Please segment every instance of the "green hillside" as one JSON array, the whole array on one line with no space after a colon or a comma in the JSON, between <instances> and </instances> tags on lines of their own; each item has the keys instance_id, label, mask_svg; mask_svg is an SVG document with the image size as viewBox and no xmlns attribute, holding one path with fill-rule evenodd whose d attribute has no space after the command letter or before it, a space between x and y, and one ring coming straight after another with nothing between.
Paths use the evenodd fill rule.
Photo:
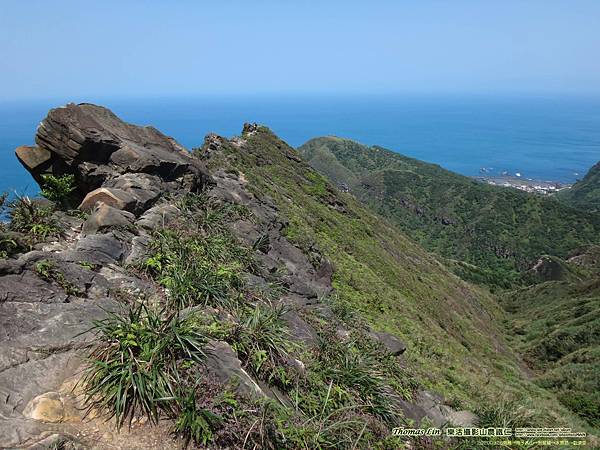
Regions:
<instances>
[{"instance_id":1,"label":"green hillside","mask_svg":"<svg viewBox=\"0 0 600 450\"><path fill-rule=\"evenodd\" d=\"M571 189L562 191L558 194L558 198L568 204L581 209L596 212L600 211L600 162L591 168L584 178L573 185Z\"/></svg>"},{"instance_id":2,"label":"green hillside","mask_svg":"<svg viewBox=\"0 0 600 450\"><path fill-rule=\"evenodd\" d=\"M563 257L582 245L600 241L600 218L588 213L576 210L554 199L507 188L488 185L444 169L439 166L422 162L376 146L369 147L350 140L333 137L312 139L299 148L300 153L316 170L330 178L337 185L349 190L359 199L400 227L427 249L444 256L454 271L466 279L480 283L500 285L504 287L521 280L521 274L532 266L541 254Z\"/></svg>"},{"instance_id":3,"label":"green hillside","mask_svg":"<svg viewBox=\"0 0 600 450\"><path fill-rule=\"evenodd\" d=\"M594 426L600 428L600 276L594 275L583 280L550 281L520 289L503 296L501 302L512 317L507 323L515 347L525 358L528 364L536 373L536 381L539 385L556 392L560 401Z\"/></svg>"},{"instance_id":4,"label":"green hillside","mask_svg":"<svg viewBox=\"0 0 600 450\"><path fill-rule=\"evenodd\" d=\"M333 303L340 316L353 323L364 319L378 330L389 332L401 338L409 348L404 356L408 369L420 385L441 392L452 405L480 412L500 401L516 401L544 423L568 423L582 425L557 401L555 396L529 380L523 365L504 341L502 323L507 318L490 294L461 280L395 227L365 208L350 195L341 192L299 158L298 153L263 126L230 141L221 138L208 142L194 153L206 162L211 170L222 168L235 179L244 180L246 187L258 197L271 199L282 216L286 218L285 235L309 254L316 249L333 263L335 296L325 300Z\"/></svg>"}]
</instances>

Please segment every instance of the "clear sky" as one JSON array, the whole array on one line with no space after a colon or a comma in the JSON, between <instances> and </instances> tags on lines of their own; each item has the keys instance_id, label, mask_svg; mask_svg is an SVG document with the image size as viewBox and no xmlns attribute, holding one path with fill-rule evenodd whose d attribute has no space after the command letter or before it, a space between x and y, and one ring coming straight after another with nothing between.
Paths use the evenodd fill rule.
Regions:
<instances>
[{"instance_id":1,"label":"clear sky","mask_svg":"<svg viewBox=\"0 0 600 450\"><path fill-rule=\"evenodd\" d=\"M329 0L312 1L290 0L256 1L145 0L0 0L0 100L73 96L172 96L201 94L328 93L368 92L529 93L600 93L600 1L596 0L414 0Z\"/></svg>"}]
</instances>

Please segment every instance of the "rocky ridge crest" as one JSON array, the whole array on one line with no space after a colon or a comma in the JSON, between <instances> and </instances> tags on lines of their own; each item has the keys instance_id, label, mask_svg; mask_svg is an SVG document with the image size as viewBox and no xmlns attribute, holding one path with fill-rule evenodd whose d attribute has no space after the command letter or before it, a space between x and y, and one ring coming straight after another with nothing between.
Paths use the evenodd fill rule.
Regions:
<instances>
[{"instance_id":1,"label":"rocky ridge crest","mask_svg":"<svg viewBox=\"0 0 600 450\"><path fill-rule=\"evenodd\" d=\"M243 244L252 249L261 268L258 274L247 274L248 283L264 287L277 275L286 288L279 301L289 308L284 318L294 340L311 343L317 333L301 314L303 309L316 310L326 318L332 312L321 300L331 292L334 267L316 251L309 255L290 243L282 233L286 222L269 198L258 198L249 190L243 174L229 172L224 168L209 174L201 160L192 156L181 146L155 129L127 124L105 108L89 104L70 105L52 110L38 128L35 147L18 147L16 156L39 183L45 175L74 175L80 210L90 213L86 217L55 213L62 229L61 239L39 245L31 251L0 261L0 364L0 447L42 448L58 436L76 437L86 448L116 447L167 448L164 430L149 434L142 421L129 431L130 439L116 434L98 418L85 417L75 386L84 363L82 358L96 338L89 330L93 322L122 307L123 297L138 296L159 301L166 293L151 281L128 269L146 258L152 234L176 218L181 213L173 200L189 193L203 192L215 201L242 205L252 213L253 220L239 219L229 224L232 231ZM207 365L213 376L223 383L234 380L245 393L276 398L279 394L244 370L238 357L227 342L215 341L209 343L214 352ZM406 417L419 421L425 417L439 425L452 421L472 422L474 418L468 412L455 412L438 396L422 390L413 402L401 401L400 406ZM372 337L394 355L400 356L407 348L393 335L369 331ZM218 152L223 139L210 134L205 145L207 152ZM257 132L257 125L245 125L244 134ZM243 137L227 141L243 149Z\"/></svg>"}]
</instances>

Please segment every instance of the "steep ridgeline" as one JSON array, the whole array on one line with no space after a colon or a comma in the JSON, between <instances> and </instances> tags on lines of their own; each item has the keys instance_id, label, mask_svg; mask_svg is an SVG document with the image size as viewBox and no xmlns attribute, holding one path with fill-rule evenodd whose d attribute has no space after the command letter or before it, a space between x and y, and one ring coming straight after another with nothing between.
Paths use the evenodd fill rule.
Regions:
<instances>
[{"instance_id":1,"label":"steep ridgeline","mask_svg":"<svg viewBox=\"0 0 600 450\"><path fill-rule=\"evenodd\" d=\"M297 152L279 139L267 128L260 126L246 126L241 137L229 140L213 135L207 136L204 145L194 152L212 169L225 168L230 178L241 180L256 197L272 199L287 222L283 231L287 238L309 255L316 250L332 262L335 269L332 278L338 313L352 321L362 316L375 328L401 337L408 349L403 358L418 382L442 392L450 404L466 406L483 415L487 401L496 409L492 415L498 420L509 410L515 412L536 411L526 418L516 419L516 423L549 423L557 418L559 423L571 414L556 408L555 398L529 381L506 348L498 328L506 318L489 295L454 276L431 256L384 219L363 207L354 197L339 190L300 159ZM518 405L534 401L523 409Z\"/></svg>"},{"instance_id":2,"label":"steep ridgeline","mask_svg":"<svg viewBox=\"0 0 600 450\"><path fill-rule=\"evenodd\" d=\"M17 156L40 184L47 200L22 198L4 204L11 221L0 226L0 448L177 448L190 441L198 447L288 449L317 448L397 449L401 444L390 429L407 424L500 426L508 420L518 425L585 426L546 390L530 382L497 328L505 316L488 294L458 279L410 239L336 188L306 164L295 151L262 126L246 125L241 136L228 140L211 134L193 155L155 129L126 124L104 107L72 104L49 112L37 131L37 147L18 148ZM407 438L414 448L432 446L425 438Z\"/></svg>"},{"instance_id":3,"label":"steep ridgeline","mask_svg":"<svg viewBox=\"0 0 600 450\"><path fill-rule=\"evenodd\" d=\"M532 267L541 255L547 254L564 258L579 247L600 241L600 218L582 211L575 210L553 199L506 188L491 186L446 170L436 165L425 163L376 146L368 147L350 140L333 137L312 139L298 149L308 163L343 189L348 189L359 199L400 227L425 247L449 259L448 264L462 277L472 281L506 287L521 279L521 274Z\"/></svg>"},{"instance_id":4,"label":"steep ridgeline","mask_svg":"<svg viewBox=\"0 0 600 450\"><path fill-rule=\"evenodd\" d=\"M570 189L562 191L556 196L561 200L567 204L580 209L592 212L600 212L600 161L588 171L585 177L574 184Z\"/></svg>"}]
</instances>

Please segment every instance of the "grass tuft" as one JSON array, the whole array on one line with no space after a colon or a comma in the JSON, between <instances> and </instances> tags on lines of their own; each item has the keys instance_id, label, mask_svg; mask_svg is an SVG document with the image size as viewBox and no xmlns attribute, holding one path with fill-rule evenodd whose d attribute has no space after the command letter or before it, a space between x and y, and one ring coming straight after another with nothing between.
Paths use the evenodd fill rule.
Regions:
<instances>
[{"instance_id":1,"label":"grass tuft","mask_svg":"<svg viewBox=\"0 0 600 450\"><path fill-rule=\"evenodd\" d=\"M95 322L93 328L100 343L88 357L89 367L83 379L86 392L86 404L89 409L98 408L107 412L110 417L115 417L118 428L139 413L156 423L162 413L174 415L177 409L178 386L180 382L180 364L191 364L200 362L205 355L203 349L206 339L176 314L153 310L142 304L131 308L124 317L111 312L106 319Z\"/></svg>"}]
</instances>

